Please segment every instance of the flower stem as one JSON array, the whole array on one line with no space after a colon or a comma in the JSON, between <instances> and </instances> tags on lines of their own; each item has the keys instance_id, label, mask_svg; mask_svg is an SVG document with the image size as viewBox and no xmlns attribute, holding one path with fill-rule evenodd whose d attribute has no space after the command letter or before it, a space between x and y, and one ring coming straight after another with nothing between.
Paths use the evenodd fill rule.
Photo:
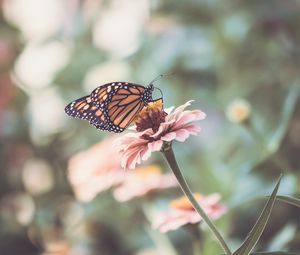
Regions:
<instances>
[{"instance_id":1,"label":"flower stem","mask_svg":"<svg viewBox=\"0 0 300 255\"><path fill-rule=\"evenodd\" d=\"M193 243L193 254L196 255L202 255L202 246L200 241L198 240L194 240Z\"/></svg>"},{"instance_id":2,"label":"flower stem","mask_svg":"<svg viewBox=\"0 0 300 255\"><path fill-rule=\"evenodd\" d=\"M202 250L203 248L202 235L200 231L199 226L194 224L189 224L185 226L186 229L190 234L192 238L193 250L193 255L201 255L203 254Z\"/></svg>"},{"instance_id":3,"label":"flower stem","mask_svg":"<svg viewBox=\"0 0 300 255\"><path fill-rule=\"evenodd\" d=\"M174 255L178 255L178 254L173 246L171 241L168 239L167 235L164 235L158 231L155 231L148 226L145 226L145 229L149 236L150 237L157 248L161 253L162 254ZM145 203L143 204L142 210L144 215L150 223L152 218L151 214L153 214L153 210L149 204Z\"/></svg>"},{"instance_id":4,"label":"flower stem","mask_svg":"<svg viewBox=\"0 0 300 255\"><path fill-rule=\"evenodd\" d=\"M224 239L219 232L213 223L206 214L194 197L177 163L174 153L172 149L171 144L165 144L167 145L163 147L162 152L165 158L173 172L182 190L189 200L193 206L194 208L199 214L203 220L208 226L215 237L218 241L220 245L223 249L226 255L230 255L232 254Z\"/></svg>"}]
</instances>

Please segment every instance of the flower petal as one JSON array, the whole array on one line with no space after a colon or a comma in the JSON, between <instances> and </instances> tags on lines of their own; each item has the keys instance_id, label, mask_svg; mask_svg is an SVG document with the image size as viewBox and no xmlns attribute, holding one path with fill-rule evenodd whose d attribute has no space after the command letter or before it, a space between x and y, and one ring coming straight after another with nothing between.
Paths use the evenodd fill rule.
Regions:
<instances>
[{"instance_id":1,"label":"flower petal","mask_svg":"<svg viewBox=\"0 0 300 255\"><path fill-rule=\"evenodd\" d=\"M121 156L121 166L126 169L128 168L131 169L135 167L135 165L141 161L141 157L140 155L146 148L147 150L147 141L143 139L139 139L138 138L128 141L130 142L125 150L121 150L120 152Z\"/></svg>"},{"instance_id":2,"label":"flower petal","mask_svg":"<svg viewBox=\"0 0 300 255\"><path fill-rule=\"evenodd\" d=\"M164 233L169 231L178 229L180 227L189 223L194 224L200 222L202 219L191 205L191 208L179 209L170 207L169 211L158 213L156 216L152 225L152 227L158 229ZM208 196L199 196L198 202L206 213L211 219L217 219L227 211L226 207L218 203L220 198L220 194L215 193Z\"/></svg>"},{"instance_id":3,"label":"flower petal","mask_svg":"<svg viewBox=\"0 0 300 255\"><path fill-rule=\"evenodd\" d=\"M140 132L125 134L123 138L119 143L118 146L122 159L122 166L125 167L133 168L143 160L147 159L151 156L151 152L161 150L164 141L168 141L176 140L182 142L186 140L191 135L197 135L201 130L202 128L190 123L199 120L204 119L206 115L202 111L198 110L189 111L184 109L190 105L191 105L192 100L187 102L184 105L177 107L172 113L170 108L170 114L164 117L165 121L161 123L159 122L154 126L151 119L149 120L147 127L152 125L152 127ZM157 130L156 132L152 130Z\"/></svg>"},{"instance_id":4,"label":"flower petal","mask_svg":"<svg viewBox=\"0 0 300 255\"><path fill-rule=\"evenodd\" d=\"M176 133L175 132L172 132L168 133L162 137L161 136L161 140L169 142L175 139L176 137Z\"/></svg>"},{"instance_id":5,"label":"flower petal","mask_svg":"<svg viewBox=\"0 0 300 255\"><path fill-rule=\"evenodd\" d=\"M186 126L184 129L188 131L191 135L197 135L200 131L201 133L201 128L199 126L195 125L188 125L190 126Z\"/></svg>"},{"instance_id":6,"label":"flower petal","mask_svg":"<svg viewBox=\"0 0 300 255\"><path fill-rule=\"evenodd\" d=\"M159 128L157 132L150 136L151 137L155 138L159 137L162 133L168 132L166 131L175 123L175 119L161 123Z\"/></svg>"},{"instance_id":7,"label":"flower petal","mask_svg":"<svg viewBox=\"0 0 300 255\"><path fill-rule=\"evenodd\" d=\"M162 147L163 143L163 141L159 140L157 141L153 141L155 142L148 143L148 148L152 151L160 151Z\"/></svg>"},{"instance_id":8,"label":"flower petal","mask_svg":"<svg viewBox=\"0 0 300 255\"><path fill-rule=\"evenodd\" d=\"M106 139L86 150L72 156L68 163L68 177L77 199L84 202L87 202L91 200L99 193L119 184L122 180L123 171L120 163L121 159L113 145L117 136L113 136Z\"/></svg>"},{"instance_id":9,"label":"flower petal","mask_svg":"<svg viewBox=\"0 0 300 255\"><path fill-rule=\"evenodd\" d=\"M128 172L125 179L119 186L114 189L114 196L117 201L123 202L131 199L135 197L140 197L146 194L161 190L178 186L176 178L171 174L167 174L163 175L160 171L160 169L158 173L150 171L154 168L153 167L149 166L147 167L142 167L134 171ZM147 171L148 168L148 173Z\"/></svg>"},{"instance_id":10,"label":"flower petal","mask_svg":"<svg viewBox=\"0 0 300 255\"><path fill-rule=\"evenodd\" d=\"M145 149L141 152L141 159L145 161L146 160L150 157L152 152L147 145L146 147L145 145Z\"/></svg>"},{"instance_id":11,"label":"flower petal","mask_svg":"<svg viewBox=\"0 0 300 255\"><path fill-rule=\"evenodd\" d=\"M184 126L185 125L189 124L191 122L201 120L205 118L206 116L206 114L199 110L195 110L193 111L186 111L181 113L177 120L175 126L174 124L173 129L179 128Z\"/></svg>"},{"instance_id":12,"label":"flower petal","mask_svg":"<svg viewBox=\"0 0 300 255\"><path fill-rule=\"evenodd\" d=\"M191 104L194 100L190 100L184 104L180 106L175 109L174 113L178 113L183 111L186 107L190 106Z\"/></svg>"},{"instance_id":13,"label":"flower petal","mask_svg":"<svg viewBox=\"0 0 300 255\"><path fill-rule=\"evenodd\" d=\"M134 169L138 161L139 163L140 159L140 150L137 150L135 154L134 152L130 157L128 157L126 164L126 168L133 169Z\"/></svg>"},{"instance_id":14,"label":"flower petal","mask_svg":"<svg viewBox=\"0 0 300 255\"><path fill-rule=\"evenodd\" d=\"M177 210L175 210L156 216L157 220L153 225L153 227L159 229L161 233L165 233L169 231L175 230L184 225L191 223L193 224L198 222L201 221L201 217L198 215L196 211L189 211L189 212Z\"/></svg>"},{"instance_id":15,"label":"flower petal","mask_svg":"<svg viewBox=\"0 0 300 255\"><path fill-rule=\"evenodd\" d=\"M175 131L176 135L176 140L182 142L186 140L189 136L190 134L187 130L183 129L182 129Z\"/></svg>"},{"instance_id":16,"label":"flower petal","mask_svg":"<svg viewBox=\"0 0 300 255\"><path fill-rule=\"evenodd\" d=\"M175 107L173 106L165 109L163 110L168 114L169 114L173 111Z\"/></svg>"}]
</instances>

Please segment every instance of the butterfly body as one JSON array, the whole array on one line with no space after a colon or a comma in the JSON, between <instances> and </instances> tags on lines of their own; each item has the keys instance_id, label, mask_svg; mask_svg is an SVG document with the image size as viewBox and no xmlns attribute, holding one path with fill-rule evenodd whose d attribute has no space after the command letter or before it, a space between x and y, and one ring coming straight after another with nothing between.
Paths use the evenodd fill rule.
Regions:
<instances>
[{"instance_id":1,"label":"butterfly body","mask_svg":"<svg viewBox=\"0 0 300 255\"><path fill-rule=\"evenodd\" d=\"M154 88L152 84L146 87L137 84L125 82L114 82L105 84L94 89L90 95L77 99L66 106L65 111L69 116L87 120L98 129L117 133L122 132L126 129L139 113L148 103L153 101L152 96L153 88Z\"/></svg>"}]
</instances>

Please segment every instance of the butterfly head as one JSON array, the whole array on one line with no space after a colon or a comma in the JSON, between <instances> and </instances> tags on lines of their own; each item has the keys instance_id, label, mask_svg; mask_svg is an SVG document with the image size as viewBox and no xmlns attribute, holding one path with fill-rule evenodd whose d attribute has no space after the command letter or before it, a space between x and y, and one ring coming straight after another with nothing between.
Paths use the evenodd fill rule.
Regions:
<instances>
[{"instance_id":1,"label":"butterfly head","mask_svg":"<svg viewBox=\"0 0 300 255\"><path fill-rule=\"evenodd\" d=\"M153 101L152 95L154 88L153 84L149 84L151 85L147 86L142 96L144 102L147 103Z\"/></svg>"},{"instance_id":2,"label":"butterfly head","mask_svg":"<svg viewBox=\"0 0 300 255\"><path fill-rule=\"evenodd\" d=\"M149 86L147 87L152 93L154 89L155 88L153 84L149 84Z\"/></svg>"}]
</instances>

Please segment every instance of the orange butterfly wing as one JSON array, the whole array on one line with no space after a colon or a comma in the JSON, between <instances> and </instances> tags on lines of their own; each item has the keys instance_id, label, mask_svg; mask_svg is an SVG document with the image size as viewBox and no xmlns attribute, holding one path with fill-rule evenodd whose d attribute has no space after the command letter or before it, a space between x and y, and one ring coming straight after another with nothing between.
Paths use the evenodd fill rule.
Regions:
<instances>
[{"instance_id":1,"label":"orange butterfly wing","mask_svg":"<svg viewBox=\"0 0 300 255\"><path fill-rule=\"evenodd\" d=\"M68 115L73 117L87 120L93 125L97 128L102 130L106 130L107 122L104 116L103 111L93 104L93 101L92 101L90 96L86 96L81 98L80 98L72 102L65 107L65 111Z\"/></svg>"},{"instance_id":2,"label":"orange butterfly wing","mask_svg":"<svg viewBox=\"0 0 300 255\"><path fill-rule=\"evenodd\" d=\"M72 102L65 108L66 113L71 116L87 120L98 129L105 130L118 133L124 131L131 123L143 108L151 101L152 101L151 90L143 86L136 84L124 82L113 82L97 87L89 96L83 97Z\"/></svg>"},{"instance_id":3,"label":"orange butterfly wing","mask_svg":"<svg viewBox=\"0 0 300 255\"><path fill-rule=\"evenodd\" d=\"M142 99L142 95L145 91L145 87L136 84L119 82L112 83L106 84L97 88L91 93L91 97L95 103L97 105L102 109L108 121L109 125L108 129L113 129L112 131L116 132L116 130L121 132L130 125L136 116L142 109L145 105L145 103Z\"/></svg>"}]
</instances>

